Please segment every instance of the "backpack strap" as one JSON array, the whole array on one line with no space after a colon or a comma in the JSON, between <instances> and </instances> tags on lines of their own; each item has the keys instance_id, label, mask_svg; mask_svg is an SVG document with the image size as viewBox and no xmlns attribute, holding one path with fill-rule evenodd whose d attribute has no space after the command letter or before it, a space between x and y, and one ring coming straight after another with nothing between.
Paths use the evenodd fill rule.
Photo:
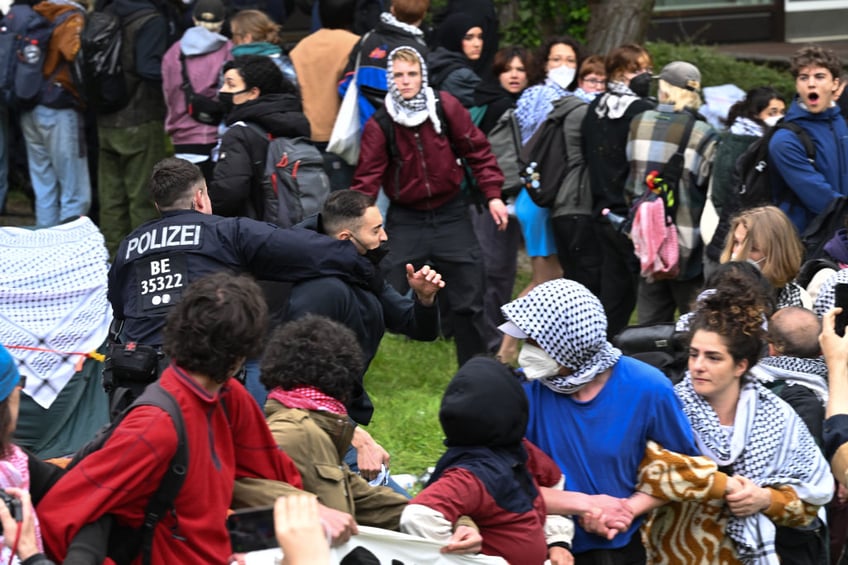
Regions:
<instances>
[{"instance_id":1,"label":"backpack strap","mask_svg":"<svg viewBox=\"0 0 848 565\"><path fill-rule=\"evenodd\" d=\"M808 162L815 167L816 150L813 142L804 128L794 122L782 121L775 125L775 129L787 129L795 133L799 138L804 148Z\"/></svg>"},{"instance_id":2,"label":"backpack strap","mask_svg":"<svg viewBox=\"0 0 848 565\"><path fill-rule=\"evenodd\" d=\"M380 127L384 135L387 150L389 158L389 163L400 163L400 157L395 135L394 124L384 104L374 112L373 117ZM399 198L400 182L400 167L398 166L395 170L394 180L395 198Z\"/></svg>"},{"instance_id":3,"label":"backpack strap","mask_svg":"<svg viewBox=\"0 0 848 565\"><path fill-rule=\"evenodd\" d=\"M666 204L667 210L672 218L676 220L676 213L678 201L678 194L679 182L685 169L685 151L688 145L697 117L689 111L683 111L688 118L676 150L672 157L667 161L660 174L662 180L667 189L671 194L660 194Z\"/></svg>"},{"instance_id":4,"label":"backpack strap","mask_svg":"<svg viewBox=\"0 0 848 565\"><path fill-rule=\"evenodd\" d=\"M679 168L673 167L669 169L666 165L662 172L662 177L669 185L673 189L677 188L685 159L685 151L688 145L695 124L696 118L691 112L685 111L687 117L687 121L676 151L669 161L678 160L681 166Z\"/></svg>"},{"instance_id":5,"label":"backpack strap","mask_svg":"<svg viewBox=\"0 0 848 565\"><path fill-rule=\"evenodd\" d=\"M174 425L177 436L177 449L156 491L152 494L145 511L145 515L141 528L141 553L143 565L150 565L155 527L167 511L173 511L173 504L185 480L189 461L189 452L183 416L176 399L161 386L158 381L148 386L131 408L146 405L159 407L169 415Z\"/></svg>"},{"instance_id":6,"label":"backpack strap","mask_svg":"<svg viewBox=\"0 0 848 565\"><path fill-rule=\"evenodd\" d=\"M180 48L180 53L179 57L182 80L181 88L184 92L186 107L188 112L191 113L190 107L191 105L191 97L195 94L187 72L185 53Z\"/></svg>"},{"instance_id":7,"label":"backpack strap","mask_svg":"<svg viewBox=\"0 0 848 565\"><path fill-rule=\"evenodd\" d=\"M771 130L768 135L768 143L765 143L764 154L764 158L769 155L769 147L771 139L778 130L783 129L793 132L799 139L804 149L808 163L817 169L816 164L816 151L814 143L807 132L801 126L794 122L781 119ZM782 202L785 198L793 209L801 201L780 174L780 179L776 193L773 186L773 199L777 202Z\"/></svg>"}]
</instances>

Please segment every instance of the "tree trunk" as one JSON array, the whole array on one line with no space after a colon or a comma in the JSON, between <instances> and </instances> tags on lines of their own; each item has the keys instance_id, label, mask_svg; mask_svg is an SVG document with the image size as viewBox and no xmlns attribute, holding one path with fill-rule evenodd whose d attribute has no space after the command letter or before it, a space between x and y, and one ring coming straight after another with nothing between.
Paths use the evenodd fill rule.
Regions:
<instances>
[{"instance_id":1,"label":"tree trunk","mask_svg":"<svg viewBox=\"0 0 848 565\"><path fill-rule=\"evenodd\" d=\"M625 43L637 43L641 44L644 40L655 0L589 0L590 17L587 28L587 42L590 53L605 54L613 48Z\"/></svg>"}]
</instances>

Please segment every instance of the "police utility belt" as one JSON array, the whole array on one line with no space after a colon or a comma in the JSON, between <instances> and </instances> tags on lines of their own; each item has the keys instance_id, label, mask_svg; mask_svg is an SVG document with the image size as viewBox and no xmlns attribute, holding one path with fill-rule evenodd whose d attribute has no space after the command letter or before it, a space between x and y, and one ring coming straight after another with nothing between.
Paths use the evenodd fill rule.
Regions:
<instances>
[{"instance_id":1,"label":"police utility belt","mask_svg":"<svg viewBox=\"0 0 848 565\"><path fill-rule=\"evenodd\" d=\"M109 352L104 363L103 383L104 389L109 393L117 387L152 383L157 380L160 374L160 365L164 355L160 348L138 344L134 342L124 344L118 343L109 344Z\"/></svg>"}]
</instances>

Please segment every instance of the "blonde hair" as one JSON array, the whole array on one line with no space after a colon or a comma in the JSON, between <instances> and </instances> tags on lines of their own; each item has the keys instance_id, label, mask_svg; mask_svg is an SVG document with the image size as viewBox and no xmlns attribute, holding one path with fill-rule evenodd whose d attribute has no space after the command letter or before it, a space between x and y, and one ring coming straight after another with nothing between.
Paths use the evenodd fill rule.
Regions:
<instances>
[{"instance_id":1,"label":"blonde hair","mask_svg":"<svg viewBox=\"0 0 848 565\"><path fill-rule=\"evenodd\" d=\"M391 57L392 62L400 60L410 64L417 64L421 67L421 59L417 52L411 48L402 48L397 50Z\"/></svg>"},{"instance_id":2,"label":"blonde hair","mask_svg":"<svg viewBox=\"0 0 848 565\"><path fill-rule=\"evenodd\" d=\"M725 263L730 261L733 251L735 230L741 225L746 229L746 235L735 261L746 261L753 246L759 249L765 257L760 265L762 273L776 289L781 289L796 277L802 263L803 255L803 248L796 229L785 213L775 206L763 206L743 211L733 218L720 262Z\"/></svg>"},{"instance_id":3,"label":"blonde hair","mask_svg":"<svg viewBox=\"0 0 848 565\"><path fill-rule=\"evenodd\" d=\"M675 111L682 111L686 109L694 110L698 110L703 104L701 97L696 91L678 87L671 84L660 78L658 84L658 99L660 103L664 103L673 104Z\"/></svg>"},{"instance_id":4,"label":"blonde hair","mask_svg":"<svg viewBox=\"0 0 848 565\"><path fill-rule=\"evenodd\" d=\"M230 20L230 25L231 29L238 29L240 35L250 34L253 42L266 42L274 44L279 44L279 34L280 26L272 20L268 15L261 11L257 10L243 10L236 13Z\"/></svg>"}]
</instances>

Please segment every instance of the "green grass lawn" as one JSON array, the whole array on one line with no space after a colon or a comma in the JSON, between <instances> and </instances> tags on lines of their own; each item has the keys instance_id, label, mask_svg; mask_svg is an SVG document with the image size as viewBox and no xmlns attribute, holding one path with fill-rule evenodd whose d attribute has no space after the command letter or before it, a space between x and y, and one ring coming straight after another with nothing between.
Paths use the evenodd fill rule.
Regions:
<instances>
[{"instance_id":1,"label":"green grass lawn","mask_svg":"<svg viewBox=\"0 0 848 565\"><path fill-rule=\"evenodd\" d=\"M444 450L443 435L438 419L438 412L443 391L457 370L454 341L441 339L434 342L418 342L405 337L386 333L365 377L365 385L375 406L375 413L367 431L392 455L392 474L408 473L420 475L430 466L434 465ZM525 287L531 277L526 262L520 260L515 289L516 293Z\"/></svg>"},{"instance_id":2,"label":"green grass lawn","mask_svg":"<svg viewBox=\"0 0 848 565\"><path fill-rule=\"evenodd\" d=\"M426 468L434 464L444 449L442 431L438 421L438 411L443 391L457 369L453 342L441 339L435 342L417 342L398 335L388 334L383 338L381 346L366 375L366 387L375 406L375 414L368 430L392 455L392 472L420 475Z\"/></svg>"}]
</instances>

